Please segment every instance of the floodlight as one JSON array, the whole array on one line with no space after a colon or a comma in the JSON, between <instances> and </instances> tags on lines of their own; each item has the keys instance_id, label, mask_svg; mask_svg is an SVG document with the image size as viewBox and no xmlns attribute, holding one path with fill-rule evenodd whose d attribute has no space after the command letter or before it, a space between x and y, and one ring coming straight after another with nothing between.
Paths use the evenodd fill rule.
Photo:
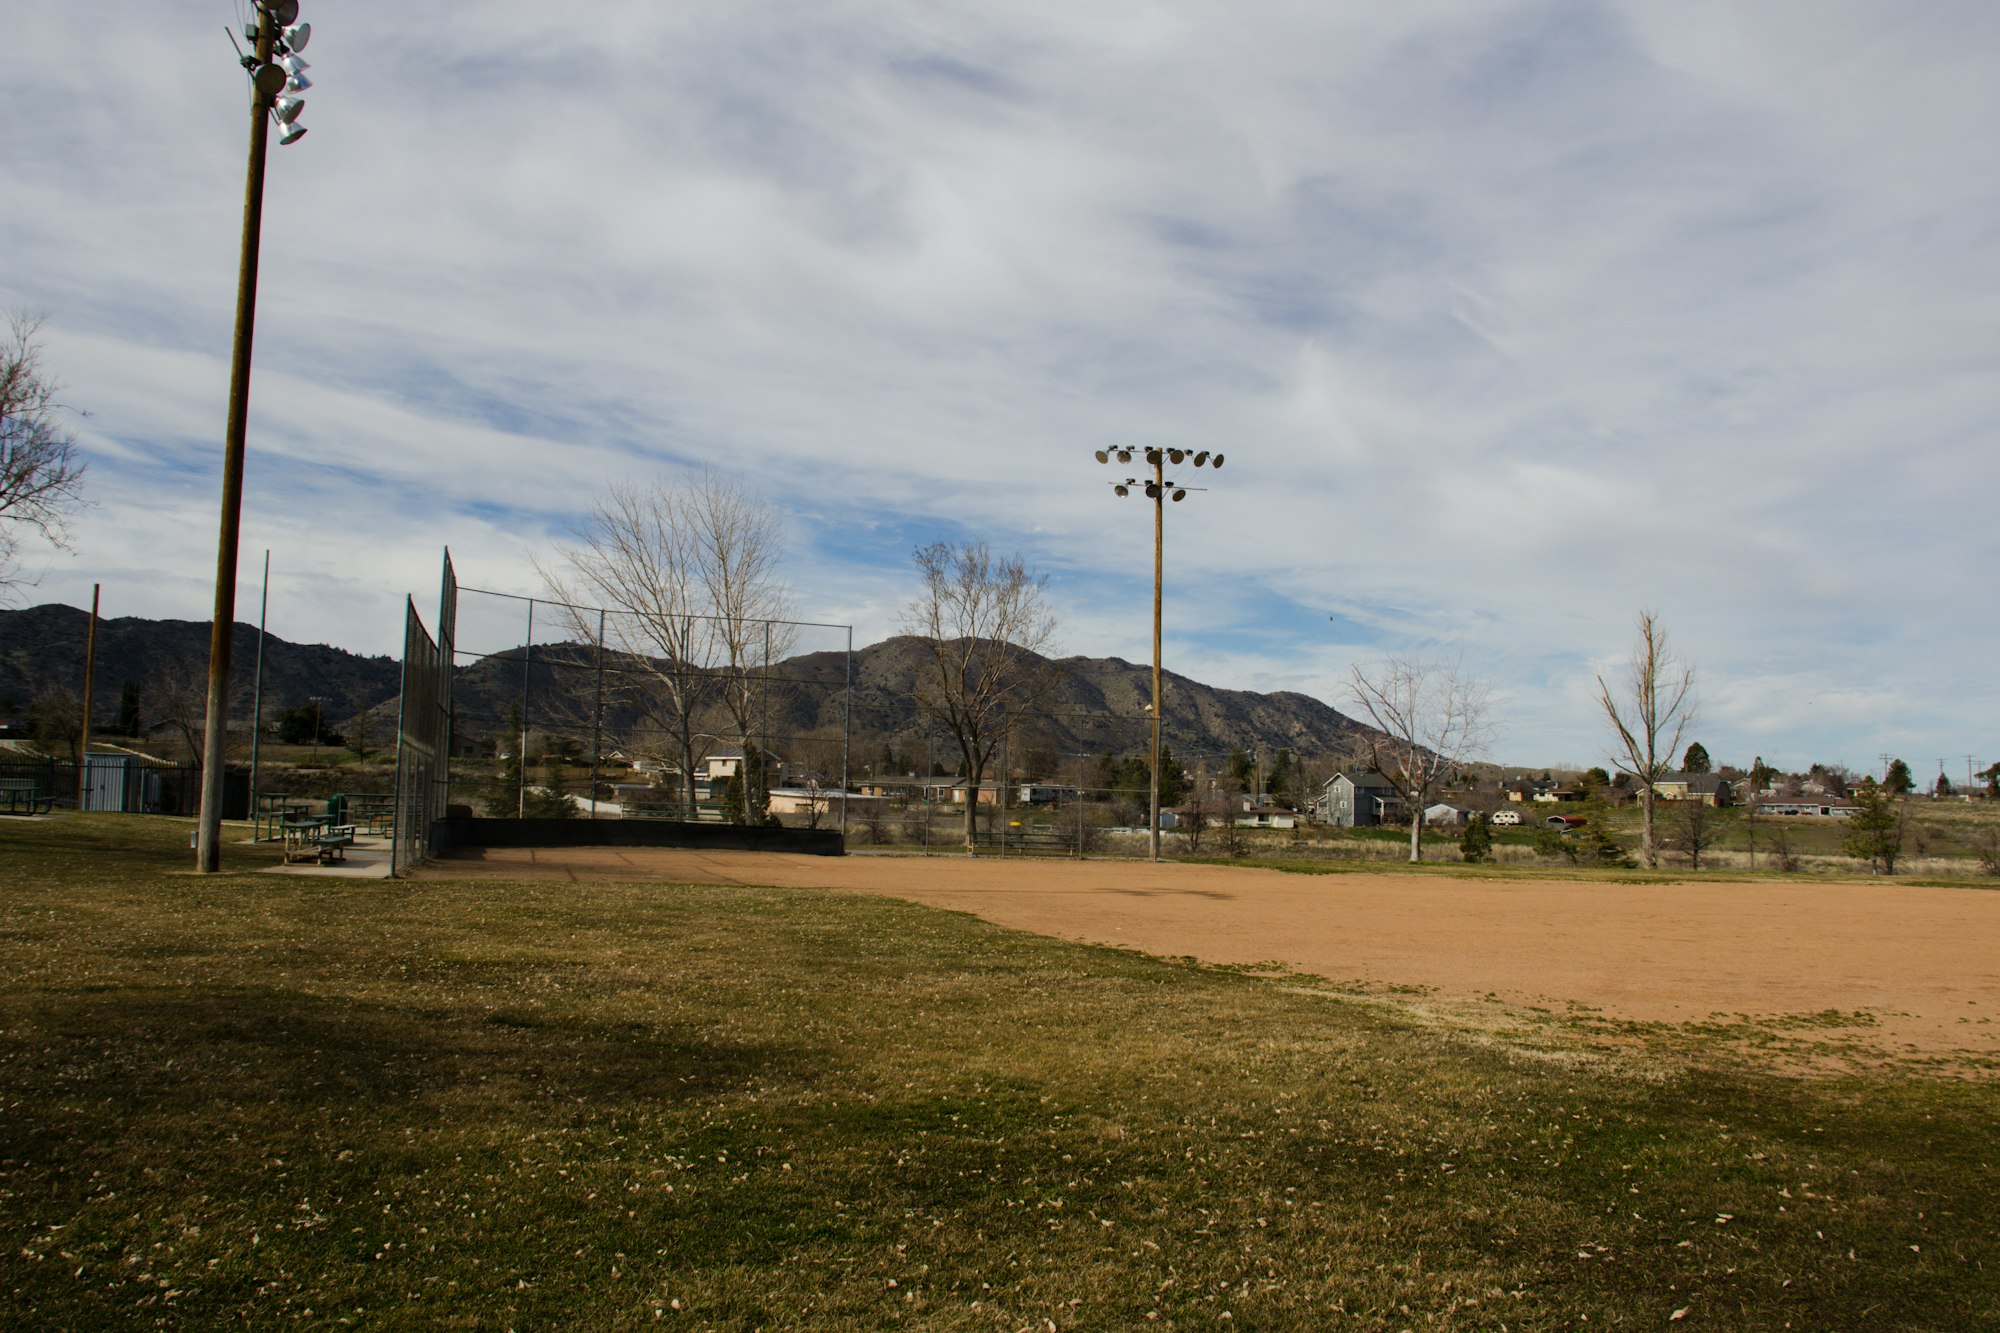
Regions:
<instances>
[{"instance_id":1,"label":"floodlight","mask_svg":"<svg viewBox=\"0 0 2000 1333\"><path fill-rule=\"evenodd\" d=\"M1094 456L1100 464L1105 464L1109 462L1109 455L1106 450L1100 449L1095 451Z\"/></svg>"},{"instance_id":2,"label":"floodlight","mask_svg":"<svg viewBox=\"0 0 2000 1333\"><path fill-rule=\"evenodd\" d=\"M1223 464L1223 460L1224 456L1219 452L1212 456L1211 466L1219 469Z\"/></svg>"},{"instance_id":3,"label":"floodlight","mask_svg":"<svg viewBox=\"0 0 2000 1333\"><path fill-rule=\"evenodd\" d=\"M1155 482L1148 481L1145 486L1145 492L1148 498L1158 498L1160 493L1158 486Z\"/></svg>"},{"instance_id":4,"label":"floodlight","mask_svg":"<svg viewBox=\"0 0 2000 1333\"><path fill-rule=\"evenodd\" d=\"M1204 450L1194 454L1193 459L1194 465L1198 467L1206 465L1209 457L1208 452Z\"/></svg>"},{"instance_id":5,"label":"floodlight","mask_svg":"<svg viewBox=\"0 0 2000 1333\"><path fill-rule=\"evenodd\" d=\"M1184 461L1187 455L1185 450L1177 448L1172 448L1167 451L1168 458L1173 464L1178 465Z\"/></svg>"},{"instance_id":6,"label":"floodlight","mask_svg":"<svg viewBox=\"0 0 2000 1333\"><path fill-rule=\"evenodd\" d=\"M1147 463L1153 465L1159 465L1163 460L1162 450L1155 448L1147 448L1145 456Z\"/></svg>"},{"instance_id":7,"label":"floodlight","mask_svg":"<svg viewBox=\"0 0 2000 1333\"><path fill-rule=\"evenodd\" d=\"M296 123L292 123L281 126L282 132L279 139L280 145L288 145L303 137L307 132L307 127Z\"/></svg>"},{"instance_id":8,"label":"floodlight","mask_svg":"<svg viewBox=\"0 0 2000 1333\"><path fill-rule=\"evenodd\" d=\"M298 118L305 104L303 99L288 96L279 98L274 106L273 113L280 124L290 125Z\"/></svg>"},{"instance_id":9,"label":"floodlight","mask_svg":"<svg viewBox=\"0 0 2000 1333\"><path fill-rule=\"evenodd\" d=\"M1183 489L1177 488L1172 491L1171 499L1175 502L1179 502L1185 499L1186 491Z\"/></svg>"},{"instance_id":10,"label":"floodlight","mask_svg":"<svg viewBox=\"0 0 2000 1333\"><path fill-rule=\"evenodd\" d=\"M281 29L292 25L297 19L299 8L297 0L259 0L259 7L269 13Z\"/></svg>"},{"instance_id":11,"label":"floodlight","mask_svg":"<svg viewBox=\"0 0 2000 1333\"><path fill-rule=\"evenodd\" d=\"M1120 448L1117 452L1117 457L1121 463L1130 463L1133 457L1132 450L1128 448Z\"/></svg>"},{"instance_id":12,"label":"floodlight","mask_svg":"<svg viewBox=\"0 0 2000 1333\"><path fill-rule=\"evenodd\" d=\"M276 62L292 74L297 75L310 68L310 64L295 54L286 53Z\"/></svg>"},{"instance_id":13,"label":"floodlight","mask_svg":"<svg viewBox=\"0 0 2000 1333\"><path fill-rule=\"evenodd\" d=\"M281 32L280 37L284 45L292 52L302 51L307 46L311 31L311 24L301 22L286 28Z\"/></svg>"},{"instance_id":14,"label":"floodlight","mask_svg":"<svg viewBox=\"0 0 2000 1333\"><path fill-rule=\"evenodd\" d=\"M1120 483L1114 485L1114 492L1121 497L1129 496L1129 488L1127 484Z\"/></svg>"},{"instance_id":15,"label":"floodlight","mask_svg":"<svg viewBox=\"0 0 2000 1333\"><path fill-rule=\"evenodd\" d=\"M313 86L311 80L305 75L301 73L294 73L287 81L285 85L285 91L289 93L297 93L302 92Z\"/></svg>"},{"instance_id":16,"label":"floodlight","mask_svg":"<svg viewBox=\"0 0 2000 1333\"><path fill-rule=\"evenodd\" d=\"M258 65L253 74L253 87L260 98L273 98L285 89L287 79L286 72L277 65Z\"/></svg>"}]
</instances>

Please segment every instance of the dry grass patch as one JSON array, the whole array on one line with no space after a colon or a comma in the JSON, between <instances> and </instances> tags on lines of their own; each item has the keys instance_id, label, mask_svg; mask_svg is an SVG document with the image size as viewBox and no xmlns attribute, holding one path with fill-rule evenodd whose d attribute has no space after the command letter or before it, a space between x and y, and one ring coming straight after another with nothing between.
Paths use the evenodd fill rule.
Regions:
<instances>
[{"instance_id":1,"label":"dry grass patch","mask_svg":"<svg viewBox=\"0 0 2000 1333\"><path fill-rule=\"evenodd\" d=\"M1291 981L1049 941L906 903L812 892L658 884L385 883L185 874L185 824L82 818L0 829L0 1280L12 1326L71 1328L291 1323L389 1328L1500 1328L1716 1326L1878 1329L1990 1326L2000 1305L2000 1257L1988 1222L2000 1112L1992 1087L1897 1076L1802 1083L1723 1065L1555 1061L1353 996L1296 993Z\"/></svg>"}]
</instances>

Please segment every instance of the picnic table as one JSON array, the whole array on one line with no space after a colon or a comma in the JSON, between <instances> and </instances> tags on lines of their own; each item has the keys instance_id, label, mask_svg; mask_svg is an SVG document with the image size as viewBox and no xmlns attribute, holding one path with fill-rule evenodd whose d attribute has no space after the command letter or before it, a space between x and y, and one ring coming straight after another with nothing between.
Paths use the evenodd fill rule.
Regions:
<instances>
[{"instance_id":1,"label":"picnic table","mask_svg":"<svg viewBox=\"0 0 2000 1333\"><path fill-rule=\"evenodd\" d=\"M54 802L53 793L45 792L39 780L32 778L0 778L0 813L22 815L48 814L52 809Z\"/></svg>"},{"instance_id":2,"label":"picnic table","mask_svg":"<svg viewBox=\"0 0 2000 1333\"><path fill-rule=\"evenodd\" d=\"M305 817L285 821L280 826L284 844L283 860L287 864L305 861L328 863L344 860L344 850L354 844L356 831L353 824L334 824L321 817Z\"/></svg>"},{"instance_id":3,"label":"picnic table","mask_svg":"<svg viewBox=\"0 0 2000 1333\"><path fill-rule=\"evenodd\" d=\"M330 800L329 809L338 816L340 822L352 823L373 835L385 834L393 829L395 817L395 799L392 793L340 793Z\"/></svg>"},{"instance_id":4,"label":"picnic table","mask_svg":"<svg viewBox=\"0 0 2000 1333\"><path fill-rule=\"evenodd\" d=\"M282 825L306 819L309 803L291 798L264 796L257 797L257 808L253 815L253 841L275 841L282 837Z\"/></svg>"}]
</instances>

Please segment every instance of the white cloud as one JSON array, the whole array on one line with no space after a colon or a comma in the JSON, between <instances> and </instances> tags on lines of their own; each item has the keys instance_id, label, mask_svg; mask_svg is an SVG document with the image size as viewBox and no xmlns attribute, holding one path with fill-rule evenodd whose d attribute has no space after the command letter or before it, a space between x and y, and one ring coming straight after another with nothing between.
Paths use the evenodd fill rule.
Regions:
<instances>
[{"instance_id":1,"label":"white cloud","mask_svg":"<svg viewBox=\"0 0 2000 1333\"><path fill-rule=\"evenodd\" d=\"M744 467L792 515L806 609L886 634L908 586L896 562L927 535L980 536L1054 570L1072 651L1144 657L1149 634L1145 514L1110 498L1088 450L1115 439L1224 449L1230 464L1173 515L1168 629L1176 667L1229 687L1302 688L1333 699L1354 655L1457 648L1492 666L1513 713L1509 754L1596 756L1589 664L1619 656L1639 606L1656 606L1704 673L1717 758L1994 746L1991 496L2000 468L1984 436L2000 394L2000 187L1983 165L1999 17L1967 6L1503 3L957 6L878 1L683 10L614 2L581 18L520 1L413 9L360 0L313 19L307 139L271 155L243 549L273 547L288 636L392 649L405 590L427 599L443 544L482 587L533 588L526 552L562 530L606 481L704 460ZM131 585L158 614L206 616L245 133L241 79L208 5L113 3L12 14L0 66L0 299L48 309L52 352L89 420L98 507L40 591L77 602L97 578Z\"/></svg>"}]
</instances>

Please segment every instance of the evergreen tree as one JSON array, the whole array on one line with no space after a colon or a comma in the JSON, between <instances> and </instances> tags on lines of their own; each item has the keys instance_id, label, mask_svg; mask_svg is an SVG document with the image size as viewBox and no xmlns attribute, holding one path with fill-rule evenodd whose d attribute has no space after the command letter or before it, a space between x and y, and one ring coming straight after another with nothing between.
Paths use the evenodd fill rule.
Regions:
<instances>
[{"instance_id":1,"label":"evergreen tree","mask_svg":"<svg viewBox=\"0 0 2000 1333\"><path fill-rule=\"evenodd\" d=\"M1235 790L1246 793L1251 792L1256 780L1256 767L1252 755L1241 749L1235 749L1230 752L1225 763L1224 776L1225 783Z\"/></svg>"},{"instance_id":2,"label":"evergreen tree","mask_svg":"<svg viewBox=\"0 0 2000 1333\"><path fill-rule=\"evenodd\" d=\"M1777 775L1777 770L1765 762L1760 755L1755 758L1749 775L1753 792L1760 792L1768 789Z\"/></svg>"},{"instance_id":3,"label":"evergreen tree","mask_svg":"<svg viewBox=\"0 0 2000 1333\"><path fill-rule=\"evenodd\" d=\"M1267 790L1272 804L1295 809L1296 799L1296 788L1299 778L1299 766L1293 753L1288 749L1279 749L1274 757L1272 767L1266 781Z\"/></svg>"},{"instance_id":4,"label":"evergreen tree","mask_svg":"<svg viewBox=\"0 0 2000 1333\"><path fill-rule=\"evenodd\" d=\"M1984 780L1986 795L1990 798L2000 799L2000 761L1975 775Z\"/></svg>"},{"instance_id":5,"label":"evergreen tree","mask_svg":"<svg viewBox=\"0 0 2000 1333\"><path fill-rule=\"evenodd\" d=\"M1936 780L1933 792L1934 796L1940 799L1947 798L1954 794L1954 788L1948 777L1941 771Z\"/></svg>"},{"instance_id":6,"label":"evergreen tree","mask_svg":"<svg viewBox=\"0 0 2000 1333\"><path fill-rule=\"evenodd\" d=\"M137 681L129 679L123 682L116 722L116 732L135 739L140 736L142 727L141 716L141 691Z\"/></svg>"},{"instance_id":7,"label":"evergreen tree","mask_svg":"<svg viewBox=\"0 0 2000 1333\"><path fill-rule=\"evenodd\" d=\"M1692 774L1706 774L1712 771L1711 759L1706 749L1698 740L1688 746L1683 759L1683 771Z\"/></svg>"},{"instance_id":8,"label":"evergreen tree","mask_svg":"<svg viewBox=\"0 0 2000 1333\"><path fill-rule=\"evenodd\" d=\"M1161 769L1159 799L1162 809L1174 807L1181 803L1189 789L1189 780L1185 769L1173 756L1170 748L1163 741L1161 753Z\"/></svg>"},{"instance_id":9,"label":"evergreen tree","mask_svg":"<svg viewBox=\"0 0 2000 1333\"><path fill-rule=\"evenodd\" d=\"M1893 875L1901 849L1904 829L1904 811L1888 790L1868 779L1853 794L1855 809L1848 819L1842 842L1844 852L1851 857L1868 860L1875 872Z\"/></svg>"},{"instance_id":10,"label":"evergreen tree","mask_svg":"<svg viewBox=\"0 0 2000 1333\"><path fill-rule=\"evenodd\" d=\"M1882 785L1890 794L1899 796L1911 793L1915 788L1915 783L1908 765L1904 760L1897 758L1891 761Z\"/></svg>"},{"instance_id":11,"label":"evergreen tree","mask_svg":"<svg viewBox=\"0 0 2000 1333\"><path fill-rule=\"evenodd\" d=\"M1459 844L1463 860L1468 863L1476 864L1489 860L1492 854L1493 838L1491 830L1482 814L1475 812L1470 818Z\"/></svg>"}]
</instances>

